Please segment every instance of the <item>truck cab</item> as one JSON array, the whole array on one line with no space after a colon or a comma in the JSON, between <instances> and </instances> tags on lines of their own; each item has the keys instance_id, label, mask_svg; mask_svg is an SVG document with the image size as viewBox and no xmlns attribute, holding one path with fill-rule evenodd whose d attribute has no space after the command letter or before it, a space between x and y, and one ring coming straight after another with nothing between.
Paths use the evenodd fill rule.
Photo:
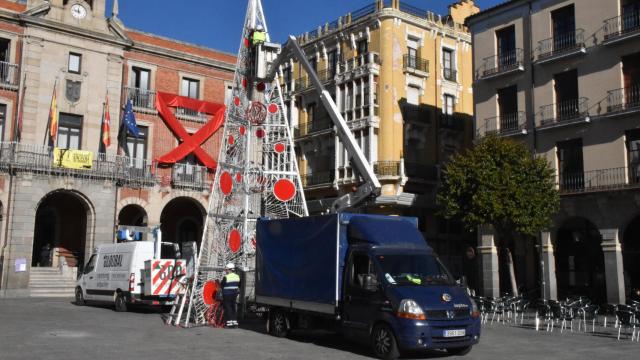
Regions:
<instances>
[{"instance_id":1,"label":"truck cab","mask_svg":"<svg viewBox=\"0 0 640 360\"><path fill-rule=\"evenodd\" d=\"M458 285L450 273L423 239L416 226L410 225L410 221L365 217L355 217L350 220L347 231L349 246L343 289L342 313L343 319L343 330L357 336L371 339L374 352L381 357L403 350L446 349L452 353L465 353L480 340L480 322L478 309L472 299L468 296L465 288Z\"/></svg>"}]
</instances>

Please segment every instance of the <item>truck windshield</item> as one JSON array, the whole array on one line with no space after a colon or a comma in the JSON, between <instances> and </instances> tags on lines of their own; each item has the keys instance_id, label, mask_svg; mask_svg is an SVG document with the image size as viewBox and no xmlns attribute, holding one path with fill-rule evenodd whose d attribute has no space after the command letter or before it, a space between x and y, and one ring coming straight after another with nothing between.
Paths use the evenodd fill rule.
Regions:
<instances>
[{"instance_id":1,"label":"truck windshield","mask_svg":"<svg viewBox=\"0 0 640 360\"><path fill-rule=\"evenodd\" d=\"M387 282L393 285L402 286L417 286L440 285L453 285L453 280L449 272L440 262L437 258L431 255L379 255L377 258Z\"/></svg>"}]
</instances>

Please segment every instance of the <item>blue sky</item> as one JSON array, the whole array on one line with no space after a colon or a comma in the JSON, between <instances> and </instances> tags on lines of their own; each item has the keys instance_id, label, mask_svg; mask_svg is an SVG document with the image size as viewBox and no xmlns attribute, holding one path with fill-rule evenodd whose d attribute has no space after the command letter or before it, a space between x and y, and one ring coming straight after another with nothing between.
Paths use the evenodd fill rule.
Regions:
<instances>
[{"instance_id":1,"label":"blue sky","mask_svg":"<svg viewBox=\"0 0 640 360\"><path fill-rule=\"evenodd\" d=\"M246 8L246 0L120 0L120 17L128 27L232 53L236 53L239 45L239 39ZM272 39L281 42L290 34L298 35L311 30L319 25L374 2L373 0L262 0ZM454 0L400 0L412 5L441 14L447 14L447 6ZM504 0L476 0L476 4L484 9ZM107 12L110 16L111 0L108 0Z\"/></svg>"}]
</instances>

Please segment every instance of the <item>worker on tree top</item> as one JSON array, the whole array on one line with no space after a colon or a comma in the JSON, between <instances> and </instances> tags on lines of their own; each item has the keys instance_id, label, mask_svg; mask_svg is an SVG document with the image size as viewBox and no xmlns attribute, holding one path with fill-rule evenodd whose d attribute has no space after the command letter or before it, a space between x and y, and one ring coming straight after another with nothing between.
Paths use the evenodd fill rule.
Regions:
<instances>
[{"instance_id":1,"label":"worker on tree top","mask_svg":"<svg viewBox=\"0 0 640 360\"><path fill-rule=\"evenodd\" d=\"M258 46L264 44L266 41L266 33L263 26L259 24L253 32L251 41L253 46Z\"/></svg>"},{"instance_id":2,"label":"worker on tree top","mask_svg":"<svg viewBox=\"0 0 640 360\"><path fill-rule=\"evenodd\" d=\"M240 277L234 271L236 266L232 263L226 264L225 274L221 282L223 300L224 316L226 327L231 328L238 326L237 317L237 305L236 303L239 292L240 282Z\"/></svg>"}]
</instances>

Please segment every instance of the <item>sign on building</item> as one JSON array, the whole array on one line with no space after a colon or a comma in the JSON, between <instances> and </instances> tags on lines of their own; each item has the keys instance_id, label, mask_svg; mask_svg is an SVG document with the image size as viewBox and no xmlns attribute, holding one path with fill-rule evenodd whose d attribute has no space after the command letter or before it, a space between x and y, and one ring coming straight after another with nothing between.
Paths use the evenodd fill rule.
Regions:
<instances>
[{"instance_id":1,"label":"sign on building","mask_svg":"<svg viewBox=\"0 0 640 360\"><path fill-rule=\"evenodd\" d=\"M93 153L89 151L74 150L55 148L54 151L54 155L53 166L55 167L73 169L88 170L92 169L93 161Z\"/></svg>"}]
</instances>

